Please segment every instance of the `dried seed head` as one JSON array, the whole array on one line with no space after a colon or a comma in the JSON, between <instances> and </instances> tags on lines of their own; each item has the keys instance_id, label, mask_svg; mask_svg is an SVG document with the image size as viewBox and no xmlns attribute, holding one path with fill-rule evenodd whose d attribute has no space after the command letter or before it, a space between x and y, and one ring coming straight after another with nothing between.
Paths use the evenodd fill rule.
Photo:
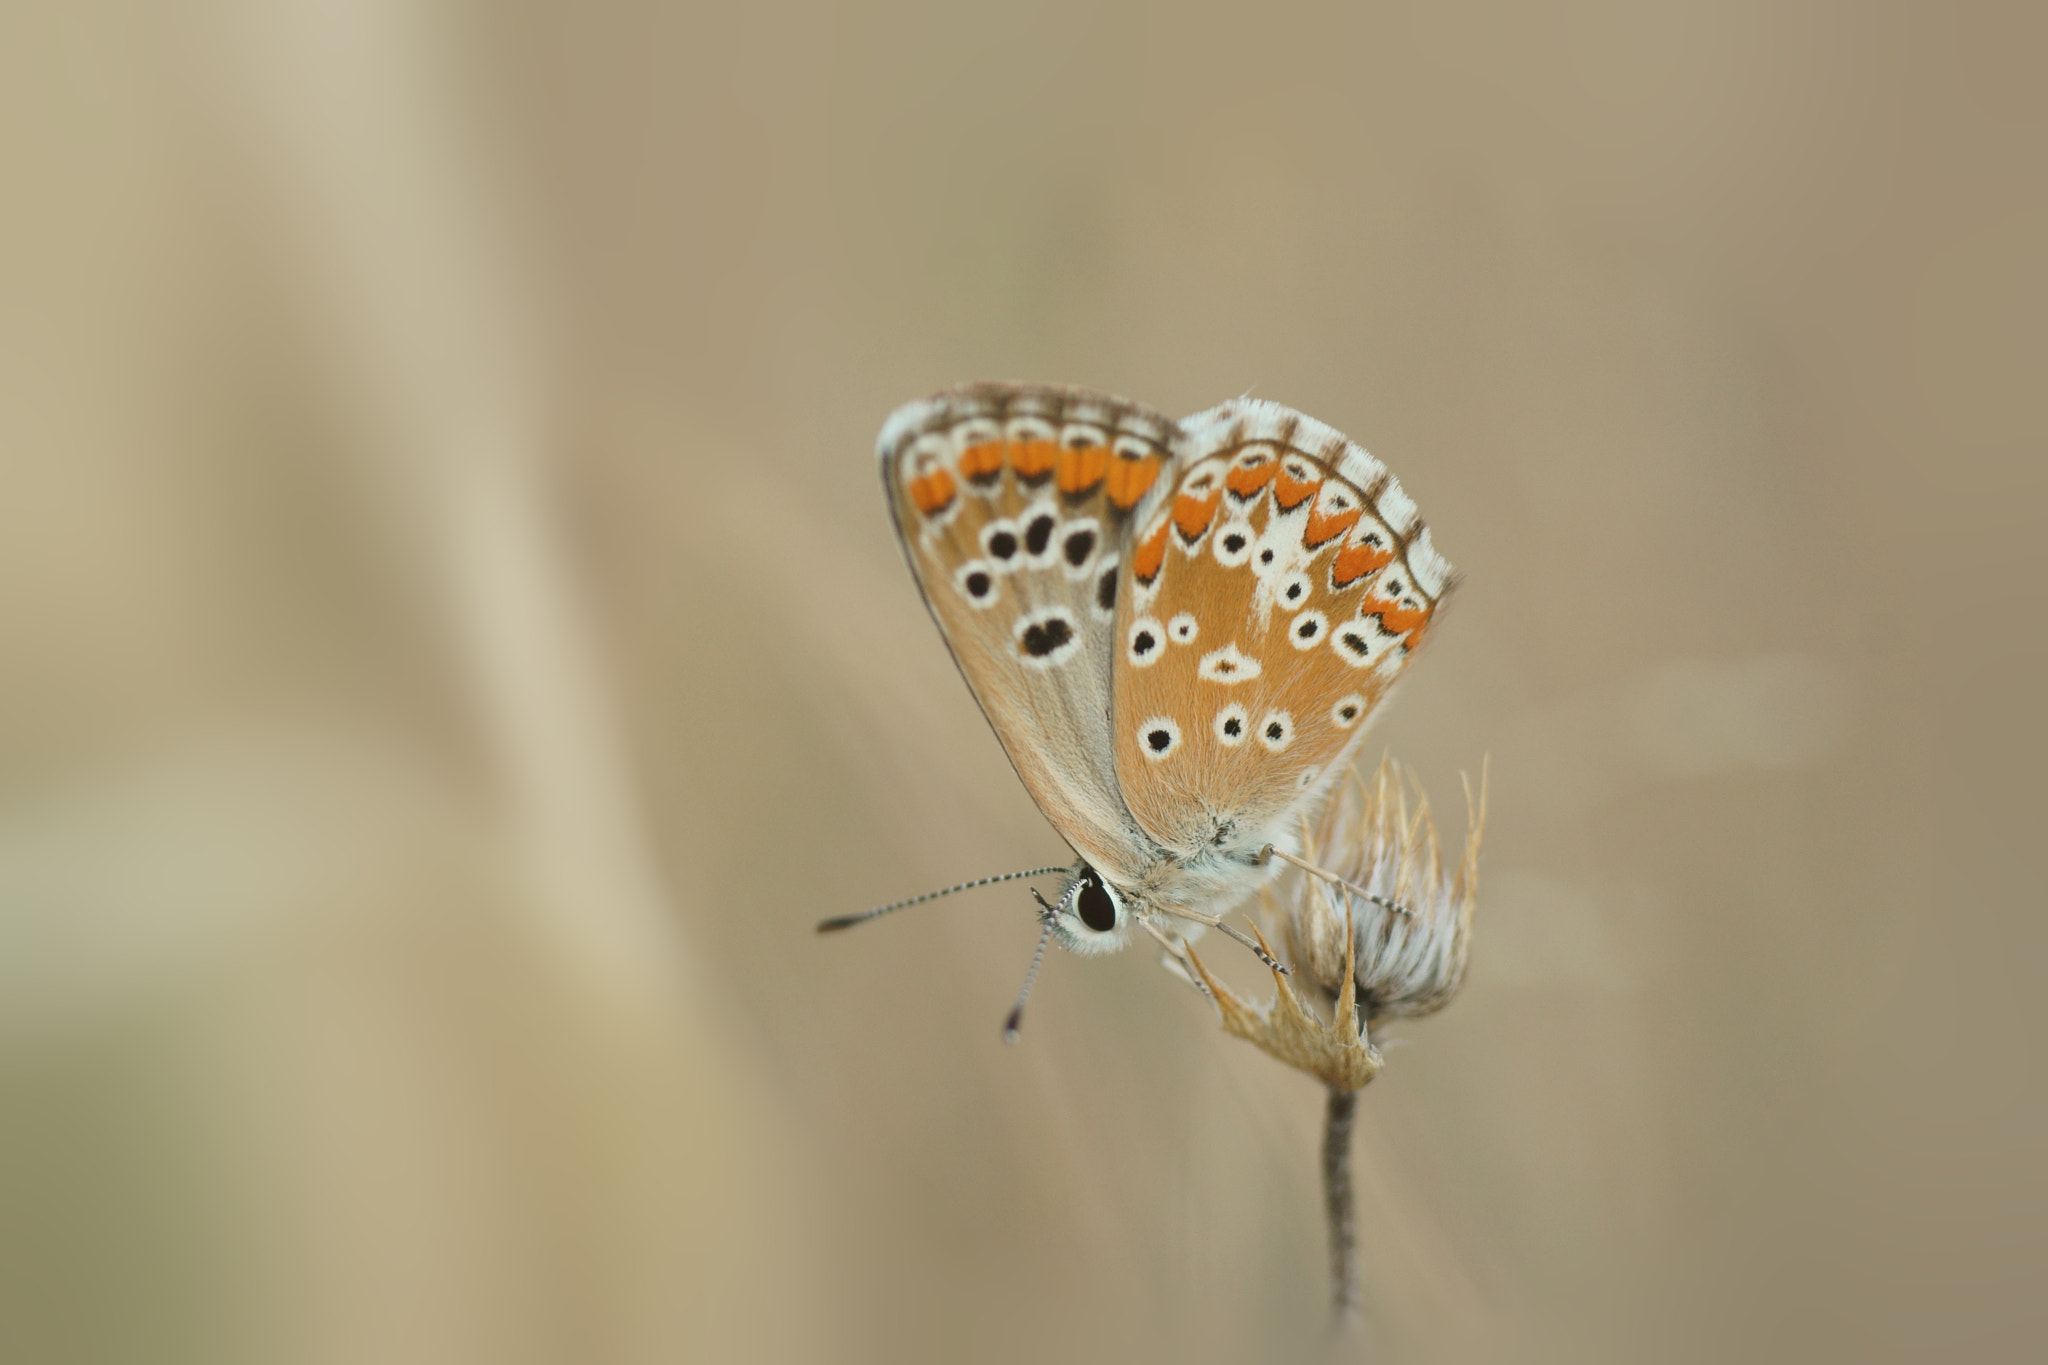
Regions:
<instances>
[{"instance_id":1,"label":"dried seed head","mask_svg":"<svg viewBox=\"0 0 2048 1365\"><path fill-rule=\"evenodd\" d=\"M1380 903L1305 872L1292 873L1262 895L1264 918L1281 943L1295 980L1321 999L1304 1003L1286 977L1275 972L1276 998L1263 1008L1245 1003L1212 977L1189 952L1188 960L1215 1000L1225 1029L1339 1090L1355 1090L1373 1079L1383 1062L1368 1033L1370 1023L1384 1018L1421 1016L1442 1008L1456 992L1465 968L1485 811L1485 777L1476 798L1467 784L1469 831L1462 857L1448 876L1442 866L1438 838L1426 797L1391 759L1384 759L1370 780L1354 771L1332 796L1318 821L1304 827L1302 859L1372 894Z\"/></svg>"},{"instance_id":2,"label":"dried seed head","mask_svg":"<svg viewBox=\"0 0 2048 1365\"><path fill-rule=\"evenodd\" d=\"M1466 787L1469 828L1463 855L1448 876L1442 864L1438 835L1425 793L1390 759L1384 759L1370 780L1355 772L1336 790L1315 826L1304 830L1304 858L1400 908L1396 911L1304 874L1265 897L1267 915L1275 921L1293 966L1333 996L1343 990L1347 922L1356 957L1355 990L1359 1008L1369 1023L1386 1017L1418 1017L1441 1009L1457 991L1465 970L1485 809L1484 774L1478 798Z\"/></svg>"}]
</instances>

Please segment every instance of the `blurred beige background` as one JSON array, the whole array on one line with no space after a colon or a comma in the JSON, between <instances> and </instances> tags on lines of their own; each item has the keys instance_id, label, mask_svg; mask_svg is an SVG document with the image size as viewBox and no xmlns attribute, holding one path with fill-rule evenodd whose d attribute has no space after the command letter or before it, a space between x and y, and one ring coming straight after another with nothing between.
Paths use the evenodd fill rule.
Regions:
<instances>
[{"instance_id":1,"label":"blurred beige background","mask_svg":"<svg viewBox=\"0 0 2048 1365\"><path fill-rule=\"evenodd\" d=\"M869 446L893 404L968 377L1075 381L1185 413L1250 389L1332 421L1397 468L1469 581L1379 732L1449 808L1459 772L1492 755L1494 798L1471 979L1445 1015L1406 1027L1361 1109L1361 1221L1374 1356L1417 1361L2010 1360L2044 1350L2041 1034L2043 319L2040 32L2009 8L1805 4L729 7L213 0L180 7L17 0L0 9L0 1324L7 1361L1276 1360L1313 1350L1325 1294L1314 1159L1319 1092L1233 1039L1146 955L1049 962L1021 1048L996 1039L1035 932L1023 894L994 889L820 941L814 919L975 875L1062 858L956 678L891 542Z\"/></svg>"}]
</instances>

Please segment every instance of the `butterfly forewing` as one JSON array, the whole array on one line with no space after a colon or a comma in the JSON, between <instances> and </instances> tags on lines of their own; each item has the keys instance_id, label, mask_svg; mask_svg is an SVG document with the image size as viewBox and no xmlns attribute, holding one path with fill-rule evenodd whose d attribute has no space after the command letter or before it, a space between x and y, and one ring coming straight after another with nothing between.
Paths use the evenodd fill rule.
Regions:
<instances>
[{"instance_id":1,"label":"butterfly forewing","mask_svg":"<svg viewBox=\"0 0 2048 1365\"><path fill-rule=\"evenodd\" d=\"M1266 842L1350 755L1368 720L1423 637L1454 579L1450 567L1434 550L1415 507L1383 465L1332 429L1276 404L1239 400L1182 422L1177 479L1134 524L1127 587L1117 606L1112 721L1116 776L1124 802L1143 830L1176 857Z\"/></svg>"},{"instance_id":2,"label":"butterfly forewing","mask_svg":"<svg viewBox=\"0 0 2048 1365\"><path fill-rule=\"evenodd\" d=\"M969 687L1039 807L1080 854L1114 881L1133 880L1159 857L1120 797L1110 715L1119 602L1127 593L1129 528L1172 480L1174 424L1134 403L1084 391L1046 386L972 385L903 406L886 422L877 446L896 524L914 574Z\"/></svg>"}]
</instances>

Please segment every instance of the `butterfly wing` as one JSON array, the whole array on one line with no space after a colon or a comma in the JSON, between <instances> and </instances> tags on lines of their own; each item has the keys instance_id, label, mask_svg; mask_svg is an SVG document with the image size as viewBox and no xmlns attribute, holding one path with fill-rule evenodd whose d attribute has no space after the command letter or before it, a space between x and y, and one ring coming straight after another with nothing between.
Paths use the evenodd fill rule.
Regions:
<instances>
[{"instance_id":1,"label":"butterfly wing","mask_svg":"<svg viewBox=\"0 0 2048 1365\"><path fill-rule=\"evenodd\" d=\"M1113 730L1116 773L1123 799L1143 830L1178 859L1209 849L1255 849L1284 831L1287 817L1349 759L1371 715L1419 644L1455 579L1450 566L1437 554L1414 504L1382 464L1331 428L1276 404L1241 399L1182 421L1174 487L1145 509L1129 554L1129 588L1118 605Z\"/></svg>"},{"instance_id":2,"label":"butterfly wing","mask_svg":"<svg viewBox=\"0 0 2048 1365\"><path fill-rule=\"evenodd\" d=\"M975 699L1040 809L1077 851L1113 881L1129 881L1160 856L1119 796L1110 718L1117 603L1127 589L1124 556L1131 524L1171 481L1176 427L1170 420L1122 399L1061 387L979 383L899 407L878 438L878 455L897 530L922 593Z\"/></svg>"}]
</instances>

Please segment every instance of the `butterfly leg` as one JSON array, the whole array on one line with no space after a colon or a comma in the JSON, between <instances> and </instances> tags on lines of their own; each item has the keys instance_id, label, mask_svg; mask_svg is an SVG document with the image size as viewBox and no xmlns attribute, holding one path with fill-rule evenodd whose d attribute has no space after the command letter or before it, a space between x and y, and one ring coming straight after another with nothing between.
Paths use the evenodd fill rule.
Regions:
<instances>
[{"instance_id":1,"label":"butterfly leg","mask_svg":"<svg viewBox=\"0 0 2048 1365\"><path fill-rule=\"evenodd\" d=\"M1164 912L1215 929L1246 947L1271 969L1283 975L1291 975L1291 970L1272 956L1259 941L1223 921L1220 917L1206 915L1185 909L1174 909Z\"/></svg>"},{"instance_id":2,"label":"butterfly leg","mask_svg":"<svg viewBox=\"0 0 2048 1365\"><path fill-rule=\"evenodd\" d=\"M1192 966L1186 942L1176 936L1170 936L1155 925L1149 917L1139 920L1144 929L1163 947L1162 964L1213 1003L1216 997Z\"/></svg>"},{"instance_id":3,"label":"butterfly leg","mask_svg":"<svg viewBox=\"0 0 2048 1365\"><path fill-rule=\"evenodd\" d=\"M1413 918L1408 908L1394 901L1382 897L1268 843L1261 849L1258 860L1261 865L1270 858L1277 857L1311 875L1338 887L1392 913Z\"/></svg>"}]
</instances>

